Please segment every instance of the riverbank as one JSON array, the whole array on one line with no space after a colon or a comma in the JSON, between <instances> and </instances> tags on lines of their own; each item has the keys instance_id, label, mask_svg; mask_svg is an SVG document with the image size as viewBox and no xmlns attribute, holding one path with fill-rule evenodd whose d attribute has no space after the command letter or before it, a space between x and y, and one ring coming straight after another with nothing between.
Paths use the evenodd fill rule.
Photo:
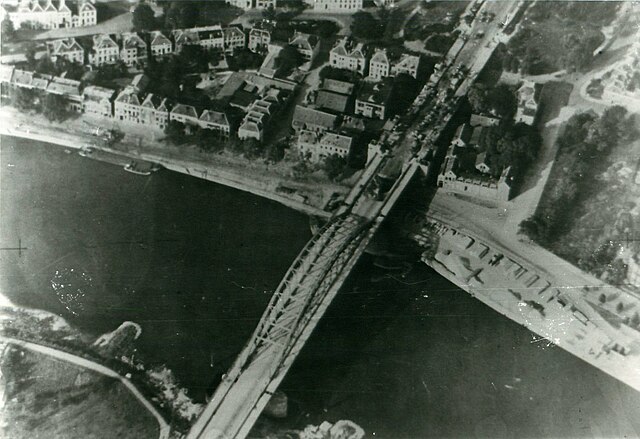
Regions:
<instances>
[{"instance_id":1,"label":"riverbank","mask_svg":"<svg viewBox=\"0 0 640 439\"><path fill-rule=\"evenodd\" d=\"M422 260L439 274L485 304L540 336L535 342L553 343L640 392L640 339L637 328L633 329L629 321L624 321L606 308L616 308L616 301L625 299L619 296L609 297L603 293L595 300L601 292L597 289L586 295L580 289L566 290L537 270L502 249L496 249L467 232L461 232L434 220L428 220L425 227L426 232L415 233L412 237L422 246L429 249L423 256Z\"/></svg>"},{"instance_id":2,"label":"riverbank","mask_svg":"<svg viewBox=\"0 0 640 439\"><path fill-rule=\"evenodd\" d=\"M100 138L84 132L79 129L80 122L74 121L75 130L71 132L46 121L40 116L22 114L7 106L0 108L0 119L4 122L0 128L0 135L24 138L76 149L89 147L122 157L122 160L142 160L162 165L166 169L199 178L256 195L279 203L304 214L328 218L332 215L323 208L335 194L346 194L349 187L336 185L323 185L316 182L305 184L287 180L276 174L270 175L257 169L246 169L241 166L233 166L230 160L214 159L215 163L191 157L184 151L171 151L163 145L147 143L143 143L140 137L136 137L138 144L122 141L109 146ZM178 157L176 152L185 157Z\"/></svg>"}]
</instances>

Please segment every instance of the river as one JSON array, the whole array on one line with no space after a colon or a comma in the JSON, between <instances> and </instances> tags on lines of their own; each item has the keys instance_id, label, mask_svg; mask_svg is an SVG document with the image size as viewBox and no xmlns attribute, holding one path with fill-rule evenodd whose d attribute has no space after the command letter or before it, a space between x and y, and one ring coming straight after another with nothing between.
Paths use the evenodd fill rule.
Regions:
<instances>
[{"instance_id":1,"label":"river","mask_svg":"<svg viewBox=\"0 0 640 439\"><path fill-rule=\"evenodd\" d=\"M0 155L0 247L17 247L20 241L24 251L0 251L0 291L17 304L56 312L91 336L115 329L125 319L139 323L144 331L138 342L138 352L147 364L167 364L194 398L202 400L206 390L225 371L250 334L281 277L310 236L308 218L278 204L205 181L164 170L147 178L130 174L117 167L66 153L63 148L3 137ZM631 437L640 436L640 394L506 319L419 263L405 278L372 267L370 256L365 256L323 319L280 388L289 396L291 416L281 424L288 427L348 418L362 425L371 437L402 438L447 437Z\"/></svg>"}]
</instances>

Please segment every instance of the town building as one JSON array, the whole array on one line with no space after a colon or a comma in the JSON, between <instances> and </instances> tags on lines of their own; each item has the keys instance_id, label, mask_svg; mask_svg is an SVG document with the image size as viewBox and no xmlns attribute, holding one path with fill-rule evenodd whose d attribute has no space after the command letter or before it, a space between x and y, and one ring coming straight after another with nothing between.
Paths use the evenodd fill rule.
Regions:
<instances>
[{"instance_id":1,"label":"town building","mask_svg":"<svg viewBox=\"0 0 640 439\"><path fill-rule=\"evenodd\" d=\"M446 192L466 195L473 198L478 198L500 202L507 202L511 196L512 176L510 167L505 168L498 179L488 175L491 171L486 161L486 153L482 152L476 155L474 151L466 149L461 151L452 143L449 148L437 180L438 187Z\"/></svg>"},{"instance_id":2,"label":"town building","mask_svg":"<svg viewBox=\"0 0 640 439\"><path fill-rule=\"evenodd\" d=\"M120 59L128 66L138 65L146 61L148 55L146 42L136 33L122 33L122 48L120 52Z\"/></svg>"},{"instance_id":3,"label":"town building","mask_svg":"<svg viewBox=\"0 0 640 439\"><path fill-rule=\"evenodd\" d=\"M368 77L374 80L378 81L386 77L390 76L391 70L391 65L386 50L382 49L377 49L371 59L369 63L369 70Z\"/></svg>"},{"instance_id":4,"label":"town building","mask_svg":"<svg viewBox=\"0 0 640 439\"><path fill-rule=\"evenodd\" d=\"M379 81L386 77L394 77L401 74L406 74L417 79L420 60L418 56L404 53L399 55L395 60L391 58L386 49L377 49L369 63L369 72L368 77L374 80Z\"/></svg>"},{"instance_id":5,"label":"town building","mask_svg":"<svg viewBox=\"0 0 640 439\"><path fill-rule=\"evenodd\" d=\"M230 124L226 115L224 112L215 111L211 110L204 110L200 117L201 128L212 130L218 133L224 137L230 137L231 128Z\"/></svg>"},{"instance_id":6,"label":"town building","mask_svg":"<svg viewBox=\"0 0 640 439\"><path fill-rule=\"evenodd\" d=\"M355 105L355 115L361 115L368 118L384 120L387 116L387 106L392 90L392 86L388 83L379 83L373 84L369 83L365 83L358 94Z\"/></svg>"},{"instance_id":7,"label":"town building","mask_svg":"<svg viewBox=\"0 0 640 439\"><path fill-rule=\"evenodd\" d=\"M296 32L293 36L289 41L289 45L295 48L303 57L307 62L312 62L318 53L320 48L320 42L318 38L314 35L306 34L307 33Z\"/></svg>"},{"instance_id":8,"label":"town building","mask_svg":"<svg viewBox=\"0 0 640 439\"><path fill-rule=\"evenodd\" d=\"M70 37L70 38L59 39L46 42L47 53L50 59L55 62L59 59L65 59L71 62L74 62L82 64L84 63L84 48L77 42L75 38Z\"/></svg>"},{"instance_id":9,"label":"town building","mask_svg":"<svg viewBox=\"0 0 640 439\"><path fill-rule=\"evenodd\" d=\"M353 13L363 8L363 0L304 0L309 4L313 6L313 10L318 11L330 12L337 13Z\"/></svg>"},{"instance_id":10,"label":"town building","mask_svg":"<svg viewBox=\"0 0 640 439\"><path fill-rule=\"evenodd\" d=\"M90 65L99 66L105 64L115 64L120 58L120 49L114 38L107 34L99 34L97 35L93 35L92 40L93 45L88 57Z\"/></svg>"},{"instance_id":11,"label":"town building","mask_svg":"<svg viewBox=\"0 0 640 439\"><path fill-rule=\"evenodd\" d=\"M223 34L224 48L225 52L232 54L236 49L241 49L245 47L246 41L246 36L242 29L238 26L230 26L223 29Z\"/></svg>"},{"instance_id":12,"label":"town building","mask_svg":"<svg viewBox=\"0 0 640 439\"><path fill-rule=\"evenodd\" d=\"M470 120L469 124L474 127L479 126L487 127L499 125L500 119L495 117L483 115L476 114L472 114Z\"/></svg>"},{"instance_id":13,"label":"town building","mask_svg":"<svg viewBox=\"0 0 640 439\"><path fill-rule=\"evenodd\" d=\"M355 86L349 82L341 81L330 79L325 79L320 90L317 93L315 104L316 107L336 112L341 114L350 113L352 110L353 100L352 98Z\"/></svg>"},{"instance_id":14,"label":"town building","mask_svg":"<svg viewBox=\"0 0 640 439\"><path fill-rule=\"evenodd\" d=\"M330 51L330 66L336 68L349 70L364 75L366 68L366 61L365 46L361 43L354 43L354 41L345 37L339 41Z\"/></svg>"},{"instance_id":15,"label":"town building","mask_svg":"<svg viewBox=\"0 0 640 439\"><path fill-rule=\"evenodd\" d=\"M200 122L196 108L190 105L183 104L177 103L171 110L169 116L169 121L176 121L184 124L186 129L189 130L200 126Z\"/></svg>"},{"instance_id":16,"label":"town building","mask_svg":"<svg viewBox=\"0 0 640 439\"><path fill-rule=\"evenodd\" d=\"M419 66L420 60L419 56L403 53L399 59L392 62L391 75L395 77L401 74L406 74L416 79L417 79L418 75Z\"/></svg>"},{"instance_id":17,"label":"town building","mask_svg":"<svg viewBox=\"0 0 640 439\"><path fill-rule=\"evenodd\" d=\"M242 140L252 138L262 141L264 137L264 131L267 124L277 111L278 107L276 103L271 100L261 99L253 102L242 123L238 130L238 138Z\"/></svg>"},{"instance_id":18,"label":"town building","mask_svg":"<svg viewBox=\"0 0 640 439\"><path fill-rule=\"evenodd\" d=\"M338 118L336 115L318 110L298 105L297 105L294 111L292 126L298 135L303 130L312 131L318 133L333 130L336 126Z\"/></svg>"},{"instance_id":19,"label":"town building","mask_svg":"<svg viewBox=\"0 0 640 439\"><path fill-rule=\"evenodd\" d=\"M259 52L264 51L268 47L271 42L271 33L274 27L266 23L262 22L254 27L249 31L248 44L247 48L253 52Z\"/></svg>"},{"instance_id":20,"label":"town building","mask_svg":"<svg viewBox=\"0 0 640 439\"><path fill-rule=\"evenodd\" d=\"M536 88L536 83L531 81L525 80L517 92L518 103L515 118L516 123L522 122L533 126L538 109L539 104L538 99L538 94Z\"/></svg>"},{"instance_id":21,"label":"town building","mask_svg":"<svg viewBox=\"0 0 640 439\"><path fill-rule=\"evenodd\" d=\"M151 55L156 58L158 58L173 52L172 45L171 41L160 31L153 31L150 35L150 45Z\"/></svg>"},{"instance_id":22,"label":"town building","mask_svg":"<svg viewBox=\"0 0 640 439\"><path fill-rule=\"evenodd\" d=\"M90 114L105 118L111 118L113 114L114 97L115 91L108 88L90 85L85 87L83 91L83 113Z\"/></svg>"},{"instance_id":23,"label":"town building","mask_svg":"<svg viewBox=\"0 0 640 439\"><path fill-rule=\"evenodd\" d=\"M345 158L348 157L352 144L352 138L341 134L330 132L317 133L313 131L302 130L298 138L297 146L298 152L302 158L313 163L320 163L328 157L334 155Z\"/></svg>"},{"instance_id":24,"label":"town building","mask_svg":"<svg viewBox=\"0 0 640 439\"><path fill-rule=\"evenodd\" d=\"M473 127L469 124L464 123L457 128L451 143L455 147L464 147L468 146L472 136L473 131Z\"/></svg>"},{"instance_id":25,"label":"town building","mask_svg":"<svg viewBox=\"0 0 640 439\"><path fill-rule=\"evenodd\" d=\"M69 110L74 112L81 113L83 109L83 97L80 91L80 81L58 77L53 77L46 87L46 93L57 94L63 96L67 99L67 105ZM32 85L38 88L36 84Z\"/></svg>"},{"instance_id":26,"label":"town building","mask_svg":"<svg viewBox=\"0 0 640 439\"><path fill-rule=\"evenodd\" d=\"M59 0L55 7L52 0L20 0L17 5L12 5L5 2L0 6L0 21L7 19L11 21L15 29L19 29L23 27L30 28L53 29L63 27L74 27L89 26L97 24L97 11L95 6L91 2L84 0L80 0L80 4L72 3L67 4L65 0Z\"/></svg>"},{"instance_id":27,"label":"town building","mask_svg":"<svg viewBox=\"0 0 640 439\"><path fill-rule=\"evenodd\" d=\"M126 86L117 96L114 103L114 119L127 122L139 124L143 124L141 104L143 100L143 93L149 82L149 78L144 75L140 74L134 77L129 85Z\"/></svg>"},{"instance_id":28,"label":"town building","mask_svg":"<svg viewBox=\"0 0 640 439\"><path fill-rule=\"evenodd\" d=\"M223 30L220 25L211 25L213 26L197 27L186 29L182 29L174 30L172 33L175 43L175 51L179 52L184 45L199 45L206 49L217 49L223 51L225 47L225 43Z\"/></svg>"},{"instance_id":29,"label":"town building","mask_svg":"<svg viewBox=\"0 0 640 439\"><path fill-rule=\"evenodd\" d=\"M170 110L173 107L168 99L149 92L144 99L140 107L140 123L143 124L148 125L156 129L164 131L168 123Z\"/></svg>"},{"instance_id":30,"label":"town building","mask_svg":"<svg viewBox=\"0 0 640 439\"><path fill-rule=\"evenodd\" d=\"M244 10L249 10L254 8L261 9L265 9L270 7L277 8L277 0L226 0L227 3Z\"/></svg>"}]
</instances>

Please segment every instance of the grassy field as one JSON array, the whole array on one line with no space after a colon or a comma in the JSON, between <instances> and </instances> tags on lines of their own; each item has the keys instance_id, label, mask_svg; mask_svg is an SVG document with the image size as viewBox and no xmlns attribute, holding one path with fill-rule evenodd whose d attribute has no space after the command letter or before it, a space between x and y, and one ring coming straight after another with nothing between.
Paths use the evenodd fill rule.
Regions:
<instances>
[{"instance_id":1,"label":"grassy field","mask_svg":"<svg viewBox=\"0 0 640 439\"><path fill-rule=\"evenodd\" d=\"M15 439L61 438L68 439L107 438L154 438L158 436L157 422L124 386L118 381L38 353L7 345L0 365L5 393L6 402L0 414L6 425L0 431L0 436Z\"/></svg>"}]
</instances>

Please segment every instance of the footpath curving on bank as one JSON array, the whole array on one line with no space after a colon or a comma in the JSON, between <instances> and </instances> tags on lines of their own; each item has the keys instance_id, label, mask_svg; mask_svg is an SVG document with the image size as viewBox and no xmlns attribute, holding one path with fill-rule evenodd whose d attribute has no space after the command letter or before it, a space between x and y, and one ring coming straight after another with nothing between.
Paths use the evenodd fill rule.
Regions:
<instances>
[{"instance_id":1,"label":"footpath curving on bank","mask_svg":"<svg viewBox=\"0 0 640 439\"><path fill-rule=\"evenodd\" d=\"M93 148L131 159L141 159L159 164L170 170L199 178L256 195L274 201L305 214L326 218L330 217L331 213L320 208L297 200L264 187L254 180L245 175L220 169L201 163L165 157L160 155L147 153L134 153L117 150L112 148L96 146L94 138L77 136L73 140L64 133L55 133L59 135L35 133L28 130L11 129L5 124L0 129L0 135L29 139L76 149L80 149L89 145Z\"/></svg>"},{"instance_id":2,"label":"footpath curving on bank","mask_svg":"<svg viewBox=\"0 0 640 439\"><path fill-rule=\"evenodd\" d=\"M169 439L170 426L155 408L128 379L120 375L115 371L103 365L69 353L38 344L0 335L0 342L12 344L36 352L53 357L62 361L68 362L84 368L92 370L105 376L119 380L140 402L156 419L159 425L159 439Z\"/></svg>"}]
</instances>

